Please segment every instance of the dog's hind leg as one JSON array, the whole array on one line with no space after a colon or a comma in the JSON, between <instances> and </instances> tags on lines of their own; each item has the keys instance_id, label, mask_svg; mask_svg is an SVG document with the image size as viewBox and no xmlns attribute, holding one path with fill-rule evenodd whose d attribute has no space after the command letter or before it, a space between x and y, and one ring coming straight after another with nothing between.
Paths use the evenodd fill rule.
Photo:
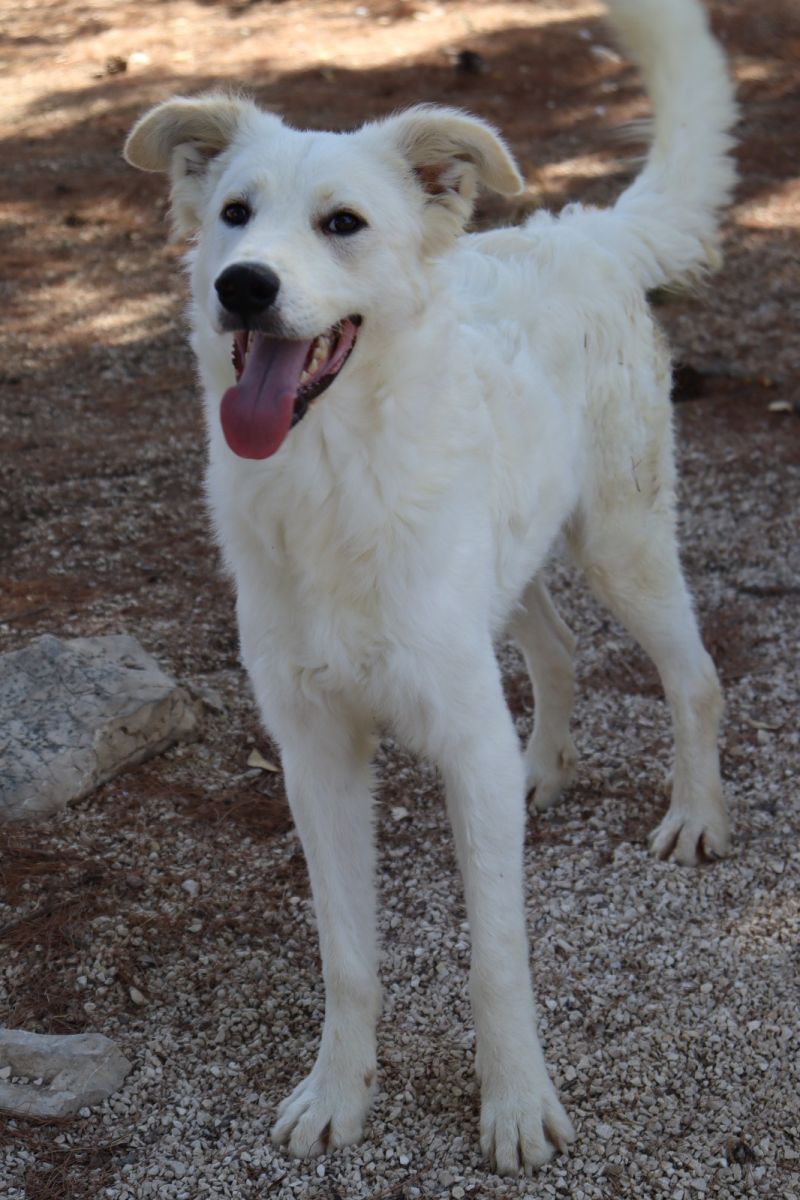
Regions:
<instances>
[{"instance_id":1,"label":"dog's hind leg","mask_svg":"<svg viewBox=\"0 0 800 1200\"><path fill-rule=\"evenodd\" d=\"M703 645L680 563L672 512L667 505L647 505L637 497L626 503L587 512L575 525L570 542L594 592L622 622L656 664L674 721L675 755L672 795L668 813L650 837L650 848L657 857L690 864L724 855L729 847L729 819L723 796L719 767L718 730L723 704L715 667Z\"/></svg>"},{"instance_id":2,"label":"dog's hind leg","mask_svg":"<svg viewBox=\"0 0 800 1200\"><path fill-rule=\"evenodd\" d=\"M533 731L525 751L526 789L532 805L539 810L548 809L555 803L562 790L571 782L575 770L576 752L569 728L574 698L574 680L573 659L576 639L555 608L545 584L537 578L531 581L512 620L510 632L521 648L532 682L535 706Z\"/></svg>"},{"instance_id":3,"label":"dog's hind leg","mask_svg":"<svg viewBox=\"0 0 800 1200\"><path fill-rule=\"evenodd\" d=\"M320 1048L313 1069L280 1106L271 1139L301 1158L360 1141L376 1077L376 1023L380 1007L375 926L375 859L370 764L372 742L368 729L333 712L333 706L320 701L284 707L277 716L272 702L268 722L280 745L288 799L307 860L319 936L325 986L325 1013Z\"/></svg>"}]
</instances>

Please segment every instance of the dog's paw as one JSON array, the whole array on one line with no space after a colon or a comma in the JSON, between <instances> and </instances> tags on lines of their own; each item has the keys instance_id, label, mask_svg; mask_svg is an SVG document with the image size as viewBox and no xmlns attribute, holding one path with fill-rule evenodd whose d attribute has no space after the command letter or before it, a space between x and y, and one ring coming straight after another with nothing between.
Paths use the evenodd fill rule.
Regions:
<instances>
[{"instance_id":1,"label":"dog's paw","mask_svg":"<svg viewBox=\"0 0 800 1200\"><path fill-rule=\"evenodd\" d=\"M317 1156L329 1150L358 1143L362 1140L365 1121L374 1087L375 1070L367 1071L362 1078L352 1079L331 1071L324 1074L314 1069L279 1106L277 1119L271 1131L271 1141L278 1146L286 1146L292 1155L305 1158Z\"/></svg>"},{"instance_id":2,"label":"dog's paw","mask_svg":"<svg viewBox=\"0 0 800 1200\"><path fill-rule=\"evenodd\" d=\"M517 1089L508 1083L496 1089L484 1088L481 1112L481 1150L493 1170L502 1175L516 1175L521 1169L528 1175L549 1161L556 1151L564 1152L575 1137L574 1129L549 1079L545 1079L544 1086L523 1086Z\"/></svg>"},{"instance_id":3,"label":"dog's paw","mask_svg":"<svg viewBox=\"0 0 800 1200\"><path fill-rule=\"evenodd\" d=\"M730 844L730 823L726 812L721 807L693 813L670 809L657 828L649 836L649 849L657 859L674 861L683 865L697 865L727 856Z\"/></svg>"},{"instance_id":4,"label":"dog's paw","mask_svg":"<svg viewBox=\"0 0 800 1200\"><path fill-rule=\"evenodd\" d=\"M562 791L571 784L576 771L577 755L573 741L570 737L568 742L559 749L550 747L545 750L535 745L533 740L526 753L526 789L530 810L544 811L554 806Z\"/></svg>"}]
</instances>

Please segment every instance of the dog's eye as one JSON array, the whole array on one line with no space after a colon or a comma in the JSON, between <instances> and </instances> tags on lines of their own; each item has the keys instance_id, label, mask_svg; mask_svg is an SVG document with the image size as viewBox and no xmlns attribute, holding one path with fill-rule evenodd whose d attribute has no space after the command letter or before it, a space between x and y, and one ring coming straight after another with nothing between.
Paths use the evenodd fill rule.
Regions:
<instances>
[{"instance_id":1,"label":"dog's eye","mask_svg":"<svg viewBox=\"0 0 800 1200\"><path fill-rule=\"evenodd\" d=\"M246 224L250 218L251 214L250 208L245 204L241 202L233 202L225 205L222 210L221 215L222 220L227 224L231 226L241 226Z\"/></svg>"},{"instance_id":2,"label":"dog's eye","mask_svg":"<svg viewBox=\"0 0 800 1200\"><path fill-rule=\"evenodd\" d=\"M322 229L325 233L342 236L347 236L357 232L366 226L365 220L349 210L340 210L325 219L322 224Z\"/></svg>"}]
</instances>

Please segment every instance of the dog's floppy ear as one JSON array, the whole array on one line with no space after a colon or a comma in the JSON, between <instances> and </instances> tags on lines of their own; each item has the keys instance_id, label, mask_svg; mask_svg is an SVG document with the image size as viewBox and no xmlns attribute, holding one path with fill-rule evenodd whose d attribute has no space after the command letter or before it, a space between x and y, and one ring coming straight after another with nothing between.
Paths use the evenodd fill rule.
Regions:
<instances>
[{"instance_id":1,"label":"dog's floppy ear","mask_svg":"<svg viewBox=\"0 0 800 1200\"><path fill-rule=\"evenodd\" d=\"M523 189L523 180L511 154L499 135L489 124L460 110L432 105L420 105L387 120L382 125L415 175L429 202L429 209L441 235L456 235L462 231L471 214L479 185L504 195L516 195Z\"/></svg>"},{"instance_id":2,"label":"dog's floppy ear","mask_svg":"<svg viewBox=\"0 0 800 1200\"><path fill-rule=\"evenodd\" d=\"M194 98L176 97L161 103L142 116L130 132L123 153L128 163L142 170L168 173L171 181L172 215L176 233L183 234L189 232L200 223L205 179L209 163L230 145L248 112L257 111L251 101L222 94L211 94Z\"/></svg>"}]
</instances>

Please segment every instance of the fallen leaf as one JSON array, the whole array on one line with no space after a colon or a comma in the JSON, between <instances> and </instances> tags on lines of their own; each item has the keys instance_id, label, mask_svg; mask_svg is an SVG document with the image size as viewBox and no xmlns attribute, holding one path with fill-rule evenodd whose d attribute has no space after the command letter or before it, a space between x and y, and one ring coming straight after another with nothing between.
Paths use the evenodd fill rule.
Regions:
<instances>
[{"instance_id":1,"label":"fallen leaf","mask_svg":"<svg viewBox=\"0 0 800 1200\"><path fill-rule=\"evenodd\" d=\"M772 732L781 730L785 724L785 721L775 722L771 722L745 717L746 722L753 728L760 730L772 731Z\"/></svg>"},{"instance_id":2,"label":"fallen leaf","mask_svg":"<svg viewBox=\"0 0 800 1200\"><path fill-rule=\"evenodd\" d=\"M253 749L250 754L247 760L247 766L275 773L280 773L281 768L264 758L261 754L258 749Z\"/></svg>"}]
</instances>

